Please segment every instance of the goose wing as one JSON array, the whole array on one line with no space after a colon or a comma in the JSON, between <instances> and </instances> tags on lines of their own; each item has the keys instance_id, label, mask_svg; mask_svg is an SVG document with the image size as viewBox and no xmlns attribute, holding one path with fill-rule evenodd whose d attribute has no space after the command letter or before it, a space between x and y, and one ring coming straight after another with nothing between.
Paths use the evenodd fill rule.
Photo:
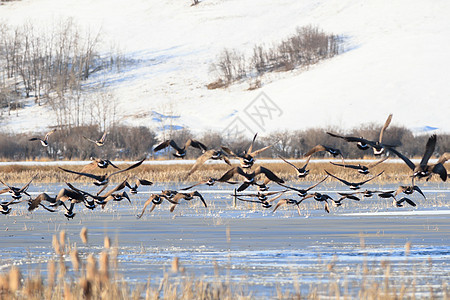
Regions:
<instances>
[{"instance_id":1,"label":"goose wing","mask_svg":"<svg viewBox=\"0 0 450 300\"><path fill-rule=\"evenodd\" d=\"M310 156L315 153L318 152L322 151L326 151L326 148L322 145L316 145L316 146L309 150L304 156L307 157L305 156Z\"/></svg>"},{"instance_id":2,"label":"goose wing","mask_svg":"<svg viewBox=\"0 0 450 300\"><path fill-rule=\"evenodd\" d=\"M385 123L382 128L380 132L379 139L379 143L382 143L382 140L384 132L390 124L392 119L393 114L390 114L385 122Z\"/></svg>"},{"instance_id":3,"label":"goose wing","mask_svg":"<svg viewBox=\"0 0 450 300\"><path fill-rule=\"evenodd\" d=\"M198 157L196 161L190 170L188 171L187 176L191 175L193 173L209 159L210 159L215 151L216 150L208 150Z\"/></svg>"},{"instance_id":4,"label":"goose wing","mask_svg":"<svg viewBox=\"0 0 450 300\"><path fill-rule=\"evenodd\" d=\"M135 168L139 166L144 162L146 158L143 158L143 159L135 163L124 169L119 170L114 172L107 176L107 178L109 178L114 175L130 170Z\"/></svg>"},{"instance_id":5,"label":"goose wing","mask_svg":"<svg viewBox=\"0 0 450 300\"><path fill-rule=\"evenodd\" d=\"M427 165L428 161L433 153L435 148L437 137L434 133L428 140L426 145L425 152L420 163L421 168L425 168Z\"/></svg>"},{"instance_id":6,"label":"goose wing","mask_svg":"<svg viewBox=\"0 0 450 300\"><path fill-rule=\"evenodd\" d=\"M367 165L367 168L372 168L380 164L389 158L390 157L387 156L383 157L383 158L379 160L374 162Z\"/></svg>"},{"instance_id":7,"label":"goose wing","mask_svg":"<svg viewBox=\"0 0 450 300\"><path fill-rule=\"evenodd\" d=\"M414 163L408 158L399 152L395 149L390 147L387 147L388 151L392 152L405 162L410 169L414 171L415 167L416 167Z\"/></svg>"},{"instance_id":8,"label":"goose wing","mask_svg":"<svg viewBox=\"0 0 450 300\"><path fill-rule=\"evenodd\" d=\"M75 174L82 176L88 177L97 180L101 181L103 176L101 176L89 173L73 171L71 170L59 167L58 168L66 172L72 173Z\"/></svg>"},{"instance_id":9,"label":"goose wing","mask_svg":"<svg viewBox=\"0 0 450 300\"><path fill-rule=\"evenodd\" d=\"M264 167L260 166L259 167L255 169L255 175L262 173L269 179L277 183L284 183L284 180L280 178L276 175L270 170Z\"/></svg>"}]
</instances>

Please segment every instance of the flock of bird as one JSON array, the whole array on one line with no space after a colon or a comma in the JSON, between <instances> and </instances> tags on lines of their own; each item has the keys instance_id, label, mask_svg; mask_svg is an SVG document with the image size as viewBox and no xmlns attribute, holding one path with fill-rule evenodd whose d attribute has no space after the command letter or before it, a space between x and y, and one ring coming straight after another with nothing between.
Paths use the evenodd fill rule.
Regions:
<instances>
[{"instance_id":1,"label":"flock of bird","mask_svg":"<svg viewBox=\"0 0 450 300\"><path fill-rule=\"evenodd\" d=\"M351 182L324 170L324 178L305 189L289 186L282 178L264 166L254 166L256 156L271 147L271 145L255 150L254 146L257 135L256 133L248 149L242 153L235 153L227 147L223 146L219 149L208 149L203 143L189 138L181 148L174 140L166 140L154 148L155 153L170 146L174 149L173 156L180 158L185 157L189 147L200 149L202 153L186 175L186 179L208 160L221 160L232 167L218 178L209 177L205 180L179 190L164 190L159 193L151 193L136 218L141 218L150 204L150 213L165 200L170 203L171 212L184 200L199 199L206 208L207 203L201 194L192 188L202 185L211 186L218 182L230 184L239 184L233 196L240 201L258 203L264 208L273 208L273 213L281 206L295 205L300 215L300 204L307 199L315 200L323 204L326 212L330 212L330 203L335 206L340 206L345 199L360 201L362 197L371 197L375 195L386 199L393 198L393 206L400 207L406 204L417 206L414 202L405 196L397 200L399 194L410 195L416 191L425 198L424 192L415 184L415 179L425 178L429 180L435 173L445 182L449 176L443 164L450 158L449 152L442 153L436 163L430 165L429 160L434 152L438 136L433 135L428 138L423 156L417 165L396 149L396 145L383 144L383 135L393 117L390 114L381 130L378 141L369 140L362 137L343 136L335 133L327 132L329 136L342 139L350 143L356 143L357 147L363 151L373 148L373 154L377 156L386 155L375 162L365 165L354 165L345 163L344 155L340 150L324 145L317 145L305 154L305 163L299 167L280 156L282 160L294 169L298 178L304 178L309 174L308 165L312 156L318 152L327 152L335 157L340 155L342 163L329 162L336 166L356 171L365 176L370 173L370 169L384 162L392 153L404 161L411 170L411 185L401 185L395 190L382 191L370 190L359 191L364 184L382 175L383 171L367 179L357 182ZM136 194L141 185L149 186L153 184L150 180L128 176L112 189L106 191L111 177L139 167L144 162L145 158L125 168L121 169L108 159L92 158L92 162L86 165L79 171L71 170L59 167L61 171L92 179L94 184L101 189L95 194L76 187L72 183L66 182L67 187L61 189L54 197L43 192L33 199L27 191L35 176L22 187L14 187L1 180L0 181L6 187L0 190L0 194L9 192L13 200L0 202L0 212L7 215L12 211L10 206L27 201L29 212L41 207L50 212L56 212L62 206L66 218L73 218L75 205L82 203L87 209L94 209L98 206L104 207L108 202L126 200L131 201L126 189L132 194ZM349 187L350 192L339 192L339 198L335 199L327 194L310 191L330 177ZM34 137L29 141L40 141L45 148L49 143L49 136L56 130L52 130L42 138ZM99 140L95 140L83 137L101 148L105 144L106 131ZM278 191L268 191L271 181L285 189ZM97 175L92 172L98 170L102 171L108 168L117 169L113 172ZM229 157L239 160L239 166L232 166ZM248 193L244 192L250 186L256 187L256 191Z\"/></svg>"}]
</instances>

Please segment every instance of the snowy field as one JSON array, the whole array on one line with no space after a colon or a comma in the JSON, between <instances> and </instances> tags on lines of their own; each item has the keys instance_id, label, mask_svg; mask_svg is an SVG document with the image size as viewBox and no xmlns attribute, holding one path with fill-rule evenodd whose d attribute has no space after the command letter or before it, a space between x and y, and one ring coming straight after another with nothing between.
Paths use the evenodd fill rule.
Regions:
<instances>
[{"instance_id":1,"label":"snowy field","mask_svg":"<svg viewBox=\"0 0 450 300\"><path fill-rule=\"evenodd\" d=\"M190 127L195 133L209 130L224 131L237 123L250 136L257 131L261 134L277 130L316 127L337 127L345 130L366 123L381 124L389 113L394 113L392 125L406 127L418 133L430 127L438 128L438 132L450 132L448 70L450 66L450 28L449 24L450 2L443 0L429 1L423 0L386 2L380 1L335 0L331 1L299 0L272 1L268 0L204 0L194 7L189 0L150 1L138 0L128 3L118 0L79 1L71 0L22 0L0 5L0 21L10 25L20 25L29 22L47 31L66 18L71 18L82 27L94 33L101 32L101 52L116 48L137 62L120 73L99 73L86 84L93 85L103 82L117 101L118 118L122 124L148 126L158 131L165 126ZM256 44L271 45L291 35L296 28L310 24L316 25L326 32L343 35L345 53L307 69L296 69L291 72L266 74L261 78L262 88L251 91L247 90L252 79L245 80L226 89L208 90L205 86L216 78L209 68L224 48L237 49L243 53L251 53ZM17 132L42 131L57 122L49 106L36 107L31 100L25 109L1 120L3 130ZM248 107L254 105L261 95L271 100L278 110L262 123L248 118Z\"/></svg>"},{"instance_id":2,"label":"snowy field","mask_svg":"<svg viewBox=\"0 0 450 300\"><path fill-rule=\"evenodd\" d=\"M178 257L186 275L209 281L221 278L245 287L257 298L274 297L277 286L290 291L298 283L304 293L311 284L337 282L341 287L347 281L350 295L358 296L351 292L365 280L383 283L385 265L389 262L396 287L415 285L416 296L427 295L431 286L436 296L442 296L442 284L450 280L450 252L449 193L448 184L427 184L422 187L427 200L416 194L409 196L417 203L417 207L393 207L390 200L375 197L363 199L359 202L347 201L340 207L332 207L328 215L320 203L305 202L301 204L301 215L292 207L281 208L274 213L257 205L240 202L233 208L229 185L199 188L208 205L207 209L198 201L182 202L171 214L166 203L161 204L151 213L147 211L141 219L136 218L149 194L164 189L179 189L182 185L157 185L132 196L132 205L125 201L108 204L104 210L97 208L92 211L80 206L75 209L76 217L67 221L62 211L52 214L40 209L28 214L26 204L14 206L15 213L1 217L2 228L0 242L0 270L5 270L12 265L18 265L25 273L40 269L45 273L47 260L55 256L52 246L52 236L65 229L68 242L76 245L83 259L90 253L100 253L103 249L104 236L108 236L118 247L119 273L131 284L145 284L149 278L157 285L164 274L170 271L172 261ZM60 189L61 185L30 186L32 195L45 190L52 193ZM316 190L335 196L342 187L331 184L325 184ZM82 227L88 228L88 244L82 244L79 233ZM389 185L367 185L369 189L392 189ZM364 265L372 271L363 275ZM67 255L67 265L71 260Z\"/></svg>"}]
</instances>

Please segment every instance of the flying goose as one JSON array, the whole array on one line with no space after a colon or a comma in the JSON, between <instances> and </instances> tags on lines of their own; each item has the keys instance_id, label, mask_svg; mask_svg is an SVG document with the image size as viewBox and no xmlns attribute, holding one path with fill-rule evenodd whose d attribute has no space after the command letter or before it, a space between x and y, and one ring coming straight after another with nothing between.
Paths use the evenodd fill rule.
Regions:
<instances>
[{"instance_id":1,"label":"flying goose","mask_svg":"<svg viewBox=\"0 0 450 300\"><path fill-rule=\"evenodd\" d=\"M36 141L36 140L40 141L42 146L47 147L48 147L48 139L50 135L54 133L57 129L56 128L52 130L45 135L44 139L42 139L38 137L34 137L29 139L29 141Z\"/></svg>"},{"instance_id":2,"label":"flying goose","mask_svg":"<svg viewBox=\"0 0 450 300\"><path fill-rule=\"evenodd\" d=\"M320 145L317 145L308 151L304 156L307 157L311 156L315 153L323 151L325 151L329 153L335 157L339 155L341 156L343 164L345 164L344 158L342 153L340 149L338 149L334 148L319 144Z\"/></svg>"},{"instance_id":3,"label":"flying goose","mask_svg":"<svg viewBox=\"0 0 450 300\"><path fill-rule=\"evenodd\" d=\"M91 142L100 147L103 146L106 138L107 132L105 131L100 139L96 140L91 139L84 136L82 137L85 139L90 142Z\"/></svg>"},{"instance_id":4,"label":"flying goose","mask_svg":"<svg viewBox=\"0 0 450 300\"><path fill-rule=\"evenodd\" d=\"M340 181L346 185L350 187L350 189L356 190L360 188L361 186L362 185L378 177L384 173L384 171L383 171L376 175L366 180L359 182L350 182L340 178L330 173L326 170L325 171L326 173L332 177Z\"/></svg>"},{"instance_id":5,"label":"flying goose","mask_svg":"<svg viewBox=\"0 0 450 300\"><path fill-rule=\"evenodd\" d=\"M197 159L195 163L192 167L187 173L187 177L191 175L209 159L216 160L222 160L227 164L231 166L231 164L224 151L211 149L206 151L200 156Z\"/></svg>"},{"instance_id":6,"label":"flying goose","mask_svg":"<svg viewBox=\"0 0 450 300\"><path fill-rule=\"evenodd\" d=\"M211 177L207 178L209 179L196 183L193 185L183 188L179 189L182 190L189 190L196 186L200 185L205 184L208 186L212 186L217 182L219 182L219 179ZM230 184L237 184L238 182L226 180L227 181L221 181Z\"/></svg>"},{"instance_id":7,"label":"flying goose","mask_svg":"<svg viewBox=\"0 0 450 300\"><path fill-rule=\"evenodd\" d=\"M118 167L109 160L107 159L103 159L91 157L92 162L86 165L82 168L80 172L89 172L95 170L96 168L105 169L109 167L110 166L116 169L120 169Z\"/></svg>"},{"instance_id":8,"label":"flying goose","mask_svg":"<svg viewBox=\"0 0 450 300\"><path fill-rule=\"evenodd\" d=\"M263 208L269 208L272 206L271 203L281 197L285 191L277 191L265 193L260 193L259 191L255 194L245 194L237 195L239 194L234 194L238 200L246 202L250 202L257 203L261 204ZM255 200L241 198L239 197L256 197L259 199ZM266 197L270 195L277 195L269 199Z\"/></svg>"},{"instance_id":9,"label":"flying goose","mask_svg":"<svg viewBox=\"0 0 450 300\"><path fill-rule=\"evenodd\" d=\"M119 201L123 199L127 199L131 204L131 201L129 197L126 193L127 192L116 193L116 192L125 188L126 186L126 180L124 180L112 189L102 195L93 195L87 192L74 187L74 186L69 183L66 183L71 189L80 193L84 195L84 197L88 196L92 198L97 204L102 205L103 209L107 203L112 200L115 201Z\"/></svg>"},{"instance_id":10,"label":"flying goose","mask_svg":"<svg viewBox=\"0 0 450 300\"><path fill-rule=\"evenodd\" d=\"M51 204L55 204L56 202L56 197L52 197L45 193L40 193L36 198L29 200L28 201L28 206L29 204L28 211L30 211L30 212L34 210L40 206L47 210L51 212L55 212L55 210L53 210L41 203L44 201L46 201L50 203Z\"/></svg>"},{"instance_id":11,"label":"flying goose","mask_svg":"<svg viewBox=\"0 0 450 300\"><path fill-rule=\"evenodd\" d=\"M59 167L58 168L66 172L88 177L93 179L95 180L93 183L98 186L108 184L110 176L111 177L117 174L133 169L141 165L145 159L145 158L136 163L124 169L119 170L114 172L110 174L99 175L89 174L91 173L78 172L66 169Z\"/></svg>"},{"instance_id":12,"label":"flying goose","mask_svg":"<svg viewBox=\"0 0 450 300\"><path fill-rule=\"evenodd\" d=\"M417 186L416 185L412 186L406 186L400 185L402 186L399 186L394 195L395 196L396 196L401 193L408 195L412 194L415 190L416 191L421 194L424 198L425 200L426 198L424 194L421 189Z\"/></svg>"},{"instance_id":13,"label":"flying goose","mask_svg":"<svg viewBox=\"0 0 450 300\"><path fill-rule=\"evenodd\" d=\"M240 162L241 167L244 168L249 168L253 166L254 162L254 157L260 153L266 150L271 147L273 146L271 145L267 146L263 148L257 150L253 150L255 139L256 141L257 134L256 132L252 141L252 142L247 151L246 151L242 154L237 154L235 153L230 149L228 147L222 146L222 149L229 155L236 157Z\"/></svg>"},{"instance_id":14,"label":"flying goose","mask_svg":"<svg viewBox=\"0 0 450 300\"><path fill-rule=\"evenodd\" d=\"M374 155L380 155L384 153L385 149L385 147L389 146L390 147L396 147L392 145L387 145L383 143L382 142L384 132L390 124L390 123L392 119L392 114L390 114L387 119L380 132L379 138L378 141L372 141L359 137L343 136L328 132L326 133L331 136L343 139L347 141L348 142L356 142L359 149L364 150L368 149L372 147Z\"/></svg>"},{"instance_id":15,"label":"flying goose","mask_svg":"<svg viewBox=\"0 0 450 300\"><path fill-rule=\"evenodd\" d=\"M154 148L154 152L156 152L170 146L176 150L176 152L172 155L179 158L184 158L186 155L186 151L189 146L202 150L203 152L207 150L206 146L200 142L192 139L188 139L182 148L177 145L174 140L167 140L163 142Z\"/></svg>"},{"instance_id":16,"label":"flying goose","mask_svg":"<svg viewBox=\"0 0 450 300\"><path fill-rule=\"evenodd\" d=\"M284 205L288 205L292 204L296 206L298 213L301 217L301 213L299 205L304 199L304 198L297 200L289 198L282 198L284 199L280 199L274 208L272 212L274 213L278 208Z\"/></svg>"},{"instance_id":17,"label":"flying goose","mask_svg":"<svg viewBox=\"0 0 450 300\"><path fill-rule=\"evenodd\" d=\"M417 166L408 158L393 148L388 147L388 151L389 151L395 154L404 161L407 165L413 172L412 178L414 186L414 177L422 178L427 177L428 181L434 173L438 174L443 181L446 182L448 176L447 172L443 164L448 159L448 155L445 153L441 157L436 164L427 164L430 158L434 151L437 139L436 133L435 135L430 136L427 142L423 156L420 162Z\"/></svg>"},{"instance_id":18,"label":"flying goose","mask_svg":"<svg viewBox=\"0 0 450 300\"><path fill-rule=\"evenodd\" d=\"M29 186L33 180L37 175L35 175L29 180L30 181L23 186L24 187L19 188L11 186L3 181L1 179L0 182L1 183L7 187L1 190L0 189L0 194L7 192L11 193L13 199L17 200L21 199L22 195L23 194L27 195L31 200L31 196L27 193Z\"/></svg>"},{"instance_id":19,"label":"flying goose","mask_svg":"<svg viewBox=\"0 0 450 300\"><path fill-rule=\"evenodd\" d=\"M301 189L288 186L287 186L283 184L278 184L284 187L297 192L299 196L303 197L307 195L308 191L314 188L320 184L328 178L329 177L328 175L323 178L323 179L316 183L312 185L305 189Z\"/></svg>"},{"instance_id":20,"label":"flying goose","mask_svg":"<svg viewBox=\"0 0 450 300\"><path fill-rule=\"evenodd\" d=\"M202 195L197 191L193 191L188 193L184 192L180 192L175 195L171 200L173 200L171 202L172 204L169 210L171 211L169 212L173 212L175 208L179 203L179 201L183 199L189 201L193 199L195 198L193 197L198 197L201 201L203 203L204 207L207 207L207 205Z\"/></svg>"},{"instance_id":21,"label":"flying goose","mask_svg":"<svg viewBox=\"0 0 450 300\"><path fill-rule=\"evenodd\" d=\"M404 197L399 200L396 200L394 197L393 204L394 206L399 207L403 207L403 202L405 202L410 205L414 207L416 207L416 205L411 199Z\"/></svg>"},{"instance_id":22,"label":"flying goose","mask_svg":"<svg viewBox=\"0 0 450 300\"><path fill-rule=\"evenodd\" d=\"M137 215L137 219L140 219L143 215L148 205L152 204L152 206L149 212L152 212L155 208L156 206L161 204L163 201L165 199L173 204L175 204L176 203L169 199L163 194L151 194L144 204L143 208L140 214Z\"/></svg>"},{"instance_id":23,"label":"flying goose","mask_svg":"<svg viewBox=\"0 0 450 300\"><path fill-rule=\"evenodd\" d=\"M256 185L255 177L260 174L265 174L266 178L270 180L280 184L284 183L284 180L275 175L272 171L264 167L260 166L250 173L245 172L241 167L235 167L229 170L218 179L218 181L228 181L236 174L243 176L245 179L244 183L238 188L238 191L242 191L246 189L249 185Z\"/></svg>"},{"instance_id":24,"label":"flying goose","mask_svg":"<svg viewBox=\"0 0 450 300\"><path fill-rule=\"evenodd\" d=\"M307 176L309 172L306 168L311 158L311 156L308 156L304 165L300 168L299 168L292 163L288 161L284 158L281 156L279 156L282 160L291 166L295 169L297 173L297 177L299 178L303 178Z\"/></svg>"},{"instance_id":25,"label":"flying goose","mask_svg":"<svg viewBox=\"0 0 450 300\"><path fill-rule=\"evenodd\" d=\"M368 170L380 164L390 157L386 156L381 159L377 161L370 163L366 165L362 165L360 164L356 165L346 164L341 164L330 162L332 165L343 167L357 170L359 173L364 174L368 174L371 172Z\"/></svg>"},{"instance_id":26,"label":"flying goose","mask_svg":"<svg viewBox=\"0 0 450 300\"><path fill-rule=\"evenodd\" d=\"M58 193L57 195L54 203L50 204L50 206L55 207L59 207L57 206L63 205L67 208L64 204L66 202L70 202L75 204L79 203L83 203L86 207L90 209L94 209L95 205L94 201L88 201L88 200L85 196L85 195L74 189L72 189L73 186L69 183L65 183L68 184L71 189L62 188Z\"/></svg>"},{"instance_id":27,"label":"flying goose","mask_svg":"<svg viewBox=\"0 0 450 300\"><path fill-rule=\"evenodd\" d=\"M329 207L328 200L330 200L334 201L333 198L326 194L318 193L320 192L314 192L316 193L305 195L307 196L303 197L302 201L308 199L308 198L312 198L317 201L320 202L324 202L324 208L327 213L329 213L330 212Z\"/></svg>"},{"instance_id":28,"label":"flying goose","mask_svg":"<svg viewBox=\"0 0 450 300\"><path fill-rule=\"evenodd\" d=\"M137 190L140 185L150 186L154 183L150 181L145 179L141 179L136 176L133 177L135 178L134 185L130 185L130 184L127 180L126 182L126 186L130 189L130 193L133 194L137 194L138 191Z\"/></svg>"}]
</instances>

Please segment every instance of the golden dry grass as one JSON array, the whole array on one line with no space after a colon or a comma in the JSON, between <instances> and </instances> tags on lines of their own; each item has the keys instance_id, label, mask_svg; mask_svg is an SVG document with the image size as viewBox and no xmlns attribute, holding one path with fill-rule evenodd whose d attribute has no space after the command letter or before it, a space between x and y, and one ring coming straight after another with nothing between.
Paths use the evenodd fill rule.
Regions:
<instances>
[{"instance_id":1,"label":"golden dry grass","mask_svg":"<svg viewBox=\"0 0 450 300\"><path fill-rule=\"evenodd\" d=\"M376 183L392 183L407 184L411 182L410 176L413 172L403 163L394 163L387 161L371 169L371 173L367 175L361 175L355 170L340 167L330 164L328 160L318 160L310 162L307 168L311 171L305 179L298 179L294 169L290 166L283 162L277 163L265 163L264 160L258 160L256 165L262 165L270 169L287 182L313 181L318 181L326 175L324 169L341 178L351 181L363 181L384 170L383 175L371 182ZM210 177L218 178L230 168L227 164L206 164L197 171L188 177L187 173L191 166L182 164L164 165L144 164L137 168L113 177L110 179L114 182L118 182L128 176L136 175L140 178L146 179L155 182L194 182L206 180ZM33 182L36 183L56 183L68 181L72 182L89 183L93 180L86 177L81 177L77 179L75 175L62 171L56 166L38 166L16 165L7 165L5 166L0 166L0 178L6 182L23 183L28 182L32 176L37 175ZM81 170L83 166L77 165L64 165L64 168L77 171ZM431 182L439 182L440 178L436 175L431 178ZM101 174L106 171L101 170L96 170L95 174ZM107 172L113 172L110 167ZM119 165L119 167L126 167L126 165ZM298 167L303 164L297 163Z\"/></svg>"}]
</instances>

